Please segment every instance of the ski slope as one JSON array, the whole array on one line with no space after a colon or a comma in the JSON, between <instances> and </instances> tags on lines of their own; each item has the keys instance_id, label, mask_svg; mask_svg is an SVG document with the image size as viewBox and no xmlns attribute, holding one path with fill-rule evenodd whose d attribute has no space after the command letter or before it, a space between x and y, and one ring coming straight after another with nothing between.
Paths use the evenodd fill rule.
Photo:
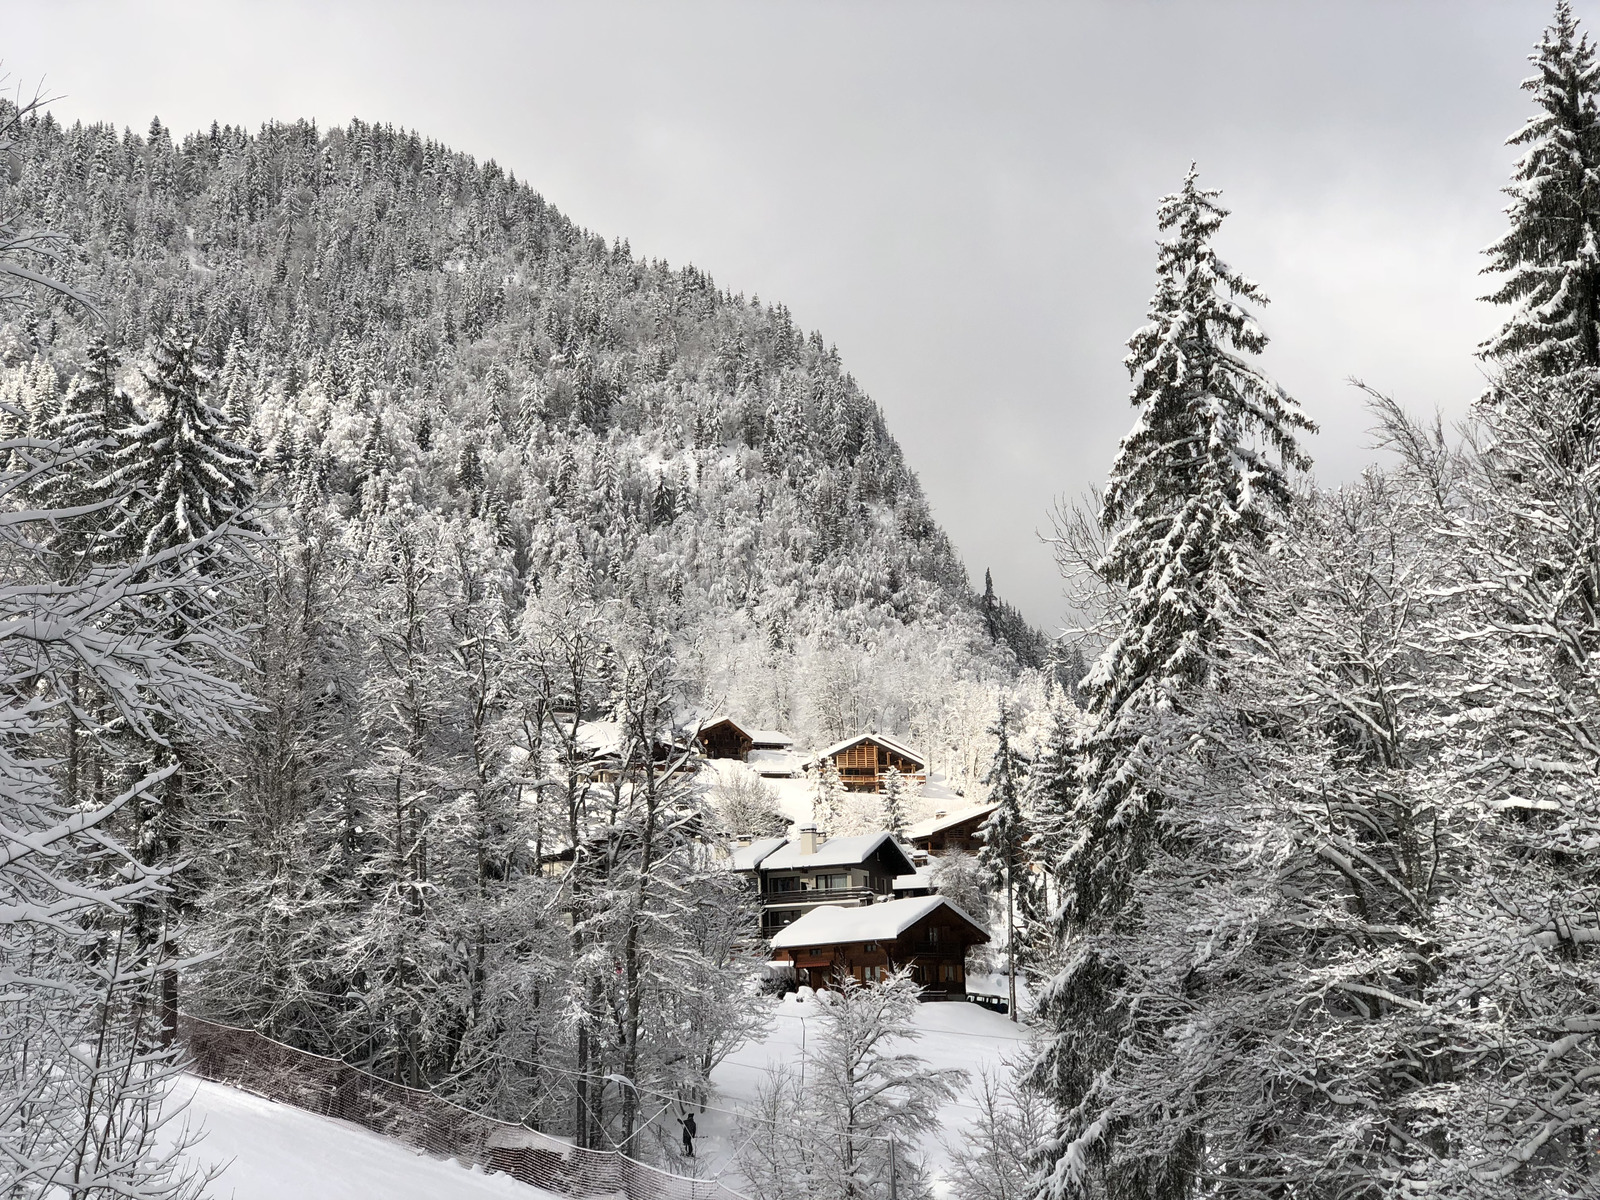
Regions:
<instances>
[{"instance_id":1,"label":"ski slope","mask_svg":"<svg viewBox=\"0 0 1600 1200\"><path fill-rule=\"evenodd\" d=\"M219 1084L186 1076L175 1091L174 1101L189 1104L181 1119L203 1136L187 1155L197 1166L222 1168L207 1194L216 1200L554 1200L553 1194L500 1175L427 1156L400 1143L348 1124L280 1104Z\"/></svg>"}]
</instances>

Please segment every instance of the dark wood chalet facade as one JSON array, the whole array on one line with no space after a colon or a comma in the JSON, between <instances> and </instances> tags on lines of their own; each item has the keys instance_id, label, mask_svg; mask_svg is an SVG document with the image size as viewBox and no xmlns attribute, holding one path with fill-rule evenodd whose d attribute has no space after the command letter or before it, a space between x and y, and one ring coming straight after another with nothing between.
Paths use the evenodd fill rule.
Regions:
<instances>
[{"instance_id":1,"label":"dark wood chalet facade","mask_svg":"<svg viewBox=\"0 0 1600 1200\"><path fill-rule=\"evenodd\" d=\"M819 907L856 907L894 899L894 880L915 870L905 852L889 832L824 839L810 826L802 828L796 841L775 838L756 843L733 853L734 868L754 875L758 883L763 934L769 936Z\"/></svg>"},{"instance_id":2,"label":"dark wood chalet facade","mask_svg":"<svg viewBox=\"0 0 1600 1200\"><path fill-rule=\"evenodd\" d=\"M987 930L945 898L938 895L889 901L854 909L817 908L773 936L774 961L792 963L796 984L824 988L834 984L840 973L848 973L863 983L878 980L901 968L909 967L912 980L922 986L926 998L965 997L967 950L990 940Z\"/></svg>"},{"instance_id":3,"label":"dark wood chalet facade","mask_svg":"<svg viewBox=\"0 0 1600 1200\"><path fill-rule=\"evenodd\" d=\"M820 752L805 764L808 770L820 770L825 762L833 762L845 790L860 792L881 792L884 775L892 768L897 769L911 787L919 786L926 781L927 764L923 756L885 735L863 734L840 742Z\"/></svg>"},{"instance_id":4,"label":"dark wood chalet facade","mask_svg":"<svg viewBox=\"0 0 1600 1200\"><path fill-rule=\"evenodd\" d=\"M753 741L747 732L729 718L723 718L701 728L697 739L705 757L709 759L736 759L742 761L753 747Z\"/></svg>"},{"instance_id":5,"label":"dark wood chalet facade","mask_svg":"<svg viewBox=\"0 0 1600 1200\"><path fill-rule=\"evenodd\" d=\"M980 832L982 825L995 810L997 805L987 805L951 813L940 812L928 820L914 824L907 830L906 835L912 846L934 855L959 852L976 855L983 844Z\"/></svg>"},{"instance_id":6,"label":"dark wood chalet facade","mask_svg":"<svg viewBox=\"0 0 1600 1200\"><path fill-rule=\"evenodd\" d=\"M700 728L697 738L702 754L709 759L733 759L745 761L752 751L787 751L793 746L793 739L783 732L771 730L745 729L730 718L722 717L708 723Z\"/></svg>"}]
</instances>

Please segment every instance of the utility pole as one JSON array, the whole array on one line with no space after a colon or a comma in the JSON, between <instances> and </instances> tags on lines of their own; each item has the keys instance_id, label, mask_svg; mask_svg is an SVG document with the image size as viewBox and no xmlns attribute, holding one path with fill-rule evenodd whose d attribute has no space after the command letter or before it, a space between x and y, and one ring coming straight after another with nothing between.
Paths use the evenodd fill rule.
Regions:
<instances>
[{"instance_id":1,"label":"utility pole","mask_svg":"<svg viewBox=\"0 0 1600 1200\"><path fill-rule=\"evenodd\" d=\"M892 1136L888 1139L889 1145L889 1190L890 1200L898 1200L897 1195L897 1142Z\"/></svg>"}]
</instances>

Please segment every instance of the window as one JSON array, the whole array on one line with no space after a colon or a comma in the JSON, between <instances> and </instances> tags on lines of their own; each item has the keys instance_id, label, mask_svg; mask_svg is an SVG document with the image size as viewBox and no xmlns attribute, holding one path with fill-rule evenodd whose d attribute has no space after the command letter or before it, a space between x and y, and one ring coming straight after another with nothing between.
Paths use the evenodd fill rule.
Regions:
<instances>
[{"instance_id":1,"label":"window","mask_svg":"<svg viewBox=\"0 0 1600 1200\"><path fill-rule=\"evenodd\" d=\"M941 941L941 927L931 926L928 929L928 942L933 945L938 945Z\"/></svg>"}]
</instances>

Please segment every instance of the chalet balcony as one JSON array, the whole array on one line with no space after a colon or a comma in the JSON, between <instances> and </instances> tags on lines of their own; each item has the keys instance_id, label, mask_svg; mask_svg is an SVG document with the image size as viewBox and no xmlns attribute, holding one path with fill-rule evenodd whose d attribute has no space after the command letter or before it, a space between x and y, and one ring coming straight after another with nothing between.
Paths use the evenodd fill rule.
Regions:
<instances>
[{"instance_id":1,"label":"chalet balcony","mask_svg":"<svg viewBox=\"0 0 1600 1200\"><path fill-rule=\"evenodd\" d=\"M864 904L893 899L892 894L878 893L867 887L831 888L780 890L764 891L761 895L763 906L769 909L775 908L811 906L826 904Z\"/></svg>"}]
</instances>

